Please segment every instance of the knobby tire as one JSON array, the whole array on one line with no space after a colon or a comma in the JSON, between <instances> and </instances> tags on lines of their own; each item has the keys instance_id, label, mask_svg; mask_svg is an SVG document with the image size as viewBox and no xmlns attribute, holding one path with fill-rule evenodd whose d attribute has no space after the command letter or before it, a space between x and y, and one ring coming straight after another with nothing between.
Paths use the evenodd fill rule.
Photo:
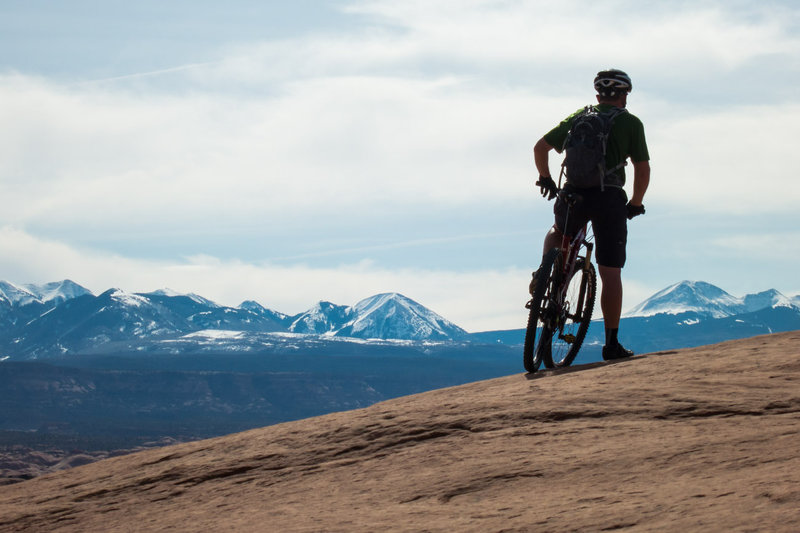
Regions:
<instances>
[{"instance_id":1,"label":"knobby tire","mask_svg":"<svg viewBox=\"0 0 800 533\"><path fill-rule=\"evenodd\" d=\"M537 348L536 342L537 330L539 326L539 316L548 286L551 282L551 275L556 258L560 255L558 248L554 248L547 253L544 257L541 265L535 274L536 278L536 285L529 304L529 312L525 338L523 348L523 364L527 372L532 373L537 371L542 362L540 351Z\"/></svg>"},{"instance_id":2,"label":"knobby tire","mask_svg":"<svg viewBox=\"0 0 800 533\"><path fill-rule=\"evenodd\" d=\"M564 281L568 286L566 299L563 308L555 308L551 296L559 288L560 284L554 283L549 284L545 300L539 310L540 315L547 316L546 324L543 323L539 341L536 349L537 355L547 368L559 368L569 366L575 359L582 345L591 322L592 312L595 304L597 283L595 267L590 262L587 269L584 257L576 260L575 270L570 279ZM558 273L562 271L561 253L556 259L553 271ZM583 301L579 302L582 285L584 292ZM581 309L576 309L579 304Z\"/></svg>"}]
</instances>

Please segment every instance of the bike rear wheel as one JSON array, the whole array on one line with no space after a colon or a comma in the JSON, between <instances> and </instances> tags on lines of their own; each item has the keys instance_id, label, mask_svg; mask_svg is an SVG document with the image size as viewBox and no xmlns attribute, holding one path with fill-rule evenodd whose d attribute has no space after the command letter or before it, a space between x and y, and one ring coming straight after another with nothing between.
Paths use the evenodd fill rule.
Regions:
<instances>
[{"instance_id":1,"label":"bike rear wheel","mask_svg":"<svg viewBox=\"0 0 800 533\"><path fill-rule=\"evenodd\" d=\"M528 304L529 312L523 351L523 363L526 371L532 373L537 371L542 361L541 355L536 345L537 330L541 327L539 316L552 273L556 257L560 256L559 249L554 248L545 255L539 268L535 274L535 288Z\"/></svg>"},{"instance_id":2,"label":"bike rear wheel","mask_svg":"<svg viewBox=\"0 0 800 533\"><path fill-rule=\"evenodd\" d=\"M539 311L541 326L541 332L536 350L537 354L547 368L557 368L569 366L573 362L579 351L589 327L596 296L596 274L594 266L590 262L587 266L584 258L578 258L572 276L563 282L567 285L566 297L560 306L556 296L561 288L561 281L554 278L547 286L547 291ZM553 271L560 274L563 270L561 253L554 262Z\"/></svg>"}]
</instances>

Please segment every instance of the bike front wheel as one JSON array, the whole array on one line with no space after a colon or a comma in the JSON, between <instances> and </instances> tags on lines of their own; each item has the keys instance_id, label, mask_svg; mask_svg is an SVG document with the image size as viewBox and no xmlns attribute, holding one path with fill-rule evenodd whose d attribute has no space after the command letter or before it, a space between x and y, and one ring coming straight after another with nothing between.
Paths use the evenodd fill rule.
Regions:
<instances>
[{"instance_id":1,"label":"bike front wheel","mask_svg":"<svg viewBox=\"0 0 800 533\"><path fill-rule=\"evenodd\" d=\"M562 281L566 286L565 298L562 303L557 296L562 288L561 280L555 280L548 284L547 292L539 312L541 324L541 331L536 350L537 354L547 368L557 368L569 366L575 359L586 335L590 324L596 296L596 272L594 266L583 258L578 258L576 262L574 272L569 279ZM561 272L561 255L559 254L553 268L553 272Z\"/></svg>"},{"instance_id":2,"label":"bike front wheel","mask_svg":"<svg viewBox=\"0 0 800 533\"><path fill-rule=\"evenodd\" d=\"M532 292L532 297L527 306L529 310L526 332L523 349L523 363L526 371L532 373L537 371L542 361L541 354L536 344L537 331L541 328L540 314L551 279L555 262L560 253L557 247L545 254L541 265L534 275L534 283L535 287Z\"/></svg>"}]
</instances>

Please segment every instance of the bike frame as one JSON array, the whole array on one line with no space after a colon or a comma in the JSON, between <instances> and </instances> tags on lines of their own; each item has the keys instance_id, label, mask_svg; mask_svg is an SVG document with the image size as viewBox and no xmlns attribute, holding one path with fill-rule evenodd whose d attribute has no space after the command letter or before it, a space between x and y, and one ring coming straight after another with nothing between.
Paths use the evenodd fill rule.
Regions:
<instances>
[{"instance_id":1,"label":"bike frame","mask_svg":"<svg viewBox=\"0 0 800 533\"><path fill-rule=\"evenodd\" d=\"M561 273L561 282L556 294L556 303L562 310L566 302L567 291L569 287L567 281L571 280L582 247L585 247L584 262L584 271L588 273L590 266L590 261L594 243L587 241L588 229L588 224L582 227L571 239L566 233L562 235L561 251L563 269ZM582 276L581 283L577 305L571 306L575 311L571 314L565 316L577 322L583 319L581 315L586 294L587 276ZM576 200L572 194L565 194L564 199L567 203L567 213L565 223L565 230L568 226L570 211ZM560 327L559 337L563 336Z\"/></svg>"}]
</instances>

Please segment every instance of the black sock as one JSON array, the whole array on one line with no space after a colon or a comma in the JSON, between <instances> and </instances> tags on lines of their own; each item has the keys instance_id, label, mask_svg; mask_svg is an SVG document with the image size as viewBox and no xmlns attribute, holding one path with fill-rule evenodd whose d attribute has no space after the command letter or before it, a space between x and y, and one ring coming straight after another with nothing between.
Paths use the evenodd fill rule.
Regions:
<instances>
[{"instance_id":1,"label":"black sock","mask_svg":"<svg viewBox=\"0 0 800 533\"><path fill-rule=\"evenodd\" d=\"M606 346L614 346L618 344L618 328L611 329L606 327L605 331L606 339L606 343L605 341Z\"/></svg>"}]
</instances>

